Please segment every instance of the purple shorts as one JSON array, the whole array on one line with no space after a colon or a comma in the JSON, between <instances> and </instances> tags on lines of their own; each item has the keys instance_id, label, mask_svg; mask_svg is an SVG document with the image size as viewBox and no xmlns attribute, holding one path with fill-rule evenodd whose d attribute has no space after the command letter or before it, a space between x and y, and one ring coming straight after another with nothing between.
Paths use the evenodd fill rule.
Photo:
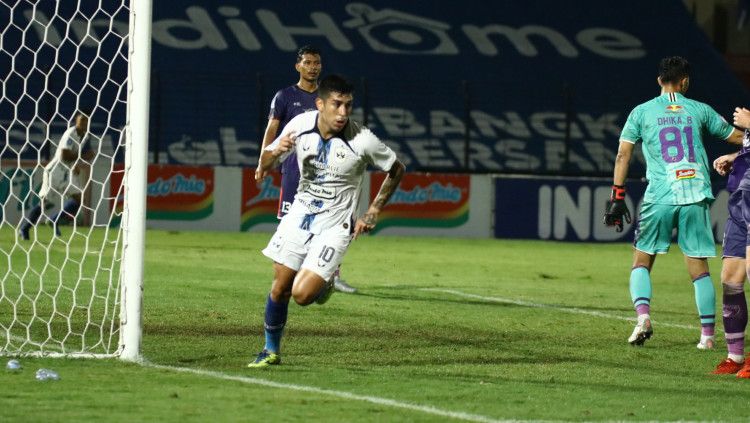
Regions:
<instances>
[{"instance_id":1,"label":"purple shorts","mask_svg":"<svg viewBox=\"0 0 750 423\"><path fill-rule=\"evenodd\" d=\"M296 195L299 183L300 176L299 167L297 161L296 155L294 153L285 159L281 166L281 171L282 175L281 180L281 193L280 195L277 216L280 219L288 213Z\"/></svg>"},{"instance_id":2,"label":"purple shorts","mask_svg":"<svg viewBox=\"0 0 750 423\"><path fill-rule=\"evenodd\" d=\"M728 211L729 215L726 223L722 245L723 249L723 257L731 257L746 258L746 249L750 244L750 240L748 237L747 222L750 222L750 191L738 190L732 193L728 201Z\"/></svg>"}]
</instances>

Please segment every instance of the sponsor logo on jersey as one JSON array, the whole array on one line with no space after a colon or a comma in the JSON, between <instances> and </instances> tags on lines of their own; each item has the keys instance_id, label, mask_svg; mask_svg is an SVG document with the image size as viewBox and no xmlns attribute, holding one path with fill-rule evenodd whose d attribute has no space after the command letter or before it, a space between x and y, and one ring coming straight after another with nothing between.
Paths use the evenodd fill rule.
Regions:
<instances>
[{"instance_id":1,"label":"sponsor logo on jersey","mask_svg":"<svg viewBox=\"0 0 750 423\"><path fill-rule=\"evenodd\" d=\"M335 150L335 157L337 161L341 161L345 159L346 157L346 150L343 148L339 148Z\"/></svg>"},{"instance_id":2,"label":"sponsor logo on jersey","mask_svg":"<svg viewBox=\"0 0 750 423\"><path fill-rule=\"evenodd\" d=\"M676 179L686 179L693 178L697 175L695 169L682 169L676 171Z\"/></svg>"},{"instance_id":3,"label":"sponsor logo on jersey","mask_svg":"<svg viewBox=\"0 0 750 423\"><path fill-rule=\"evenodd\" d=\"M683 106L677 105L675 104L671 104L665 108L669 112L681 112L681 111L683 108Z\"/></svg>"}]
</instances>

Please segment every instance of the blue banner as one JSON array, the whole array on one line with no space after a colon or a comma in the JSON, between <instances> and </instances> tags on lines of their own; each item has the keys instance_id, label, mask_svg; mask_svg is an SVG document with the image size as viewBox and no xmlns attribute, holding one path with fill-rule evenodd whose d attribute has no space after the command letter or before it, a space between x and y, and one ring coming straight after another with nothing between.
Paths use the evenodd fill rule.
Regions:
<instances>
[{"instance_id":1,"label":"blue banner","mask_svg":"<svg viewBox=\"0 0 750 423\"><path fill-rule=\"evenodd\" d=\"M626 204L631 213L632 224L625 223L623 232L616 232L614 228L605 226L603 220L606 205L611 193L611 178L548 178L526 177L496 177L495 182L495 215L494 234L496 238L509 238L596 242L609 241L616 242L633 241L635 227L647 182L628 181L627 186ZM728 193L720 187L714 193L716 199L711 206L711 216L715 239L721 241L727 214Z\"/></svg>"},{"instance_id":2,"label":"blue banner","mask_svg":"<svg viewBox=\"0 0 750 423\"><path fill-rule=\"evenodd\" d=\"M411 169L463 169L467 145L469 170L513 173L610 175L622 124L634 106L659 94L656 78L658 61L664 56L683 55L694 65L689 96L708 103L727 119L736 105L748 104L749 97L679 0L615 2L603 5L601 1L584 0L573 3L544 0L486 2L479 0L433 2L427 9L422 2L332 0L324 2L197 0L176 2L154 2L151 117L152 130L151 147L161 162L189 164L255 166L271 97L275 91L296 82L295 51L304 44L314 44L322 50L324 73L345 73L356 82L355 114L395 149ZM32 8L23 2L12 15L20 29L32 23L26 40L30 53L37 50L46 25L54 36L47 43L65 54L84 58L87 67L74 66L74 85L90 103L98 101L96 87L103 85L108 96L118 98L117 86L109 87L104 65L85 58L97 52L97 44L86 38L86 19L70 14L70 32L64 19L49 19L55 6ZM55 125L70 107L64 72L50 96L51 113L41 113L43 122ZM27 141L26 129L17 123L9 139L14 144ZM707 147L710 158L730 150L712 139ZM3 122L23 114L6 104L0 111ZM127 14L120 9L112 12L119 31L126 27ZM638 154L631 167L631 175L643 174L643 158ZM21 71L8 85L34 80ZM117 52L117 37L109 37L104 46ZM39 113L33 101L25 102L18 107ZM24 51L17 60L32 62L34 55ZM115 73L125 70L114 55ZM101 13L92 16L94 24L108 16ZM13 50L11 36L2 49ZM0 20L9 12L2 7ZM93 25L94 33L105 28Z\"/></svg>"}]
</instances>

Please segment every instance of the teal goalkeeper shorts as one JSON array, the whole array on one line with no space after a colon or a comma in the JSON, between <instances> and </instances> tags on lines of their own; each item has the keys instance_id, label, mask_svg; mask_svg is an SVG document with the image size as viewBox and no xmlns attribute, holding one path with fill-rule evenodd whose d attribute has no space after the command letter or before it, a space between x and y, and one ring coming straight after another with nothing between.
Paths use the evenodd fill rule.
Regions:
<instances>
[{"instance_id":1,"label":"teal goalkeeper shorts","mask_svg":"<svg viewBox=\"0 0 750 423\"><path fill-rule=\"evenodd\" d=\"M642 205L636 228L634 245L636 249L649 254L663 254L668 252L672 240L673 230L677 229L678 244L685 256L699 258L716 256L716 248L710 218L710 208L707 200L702 202L686 205L673 205L646 203Z\"/></svg>"}]
</instances>

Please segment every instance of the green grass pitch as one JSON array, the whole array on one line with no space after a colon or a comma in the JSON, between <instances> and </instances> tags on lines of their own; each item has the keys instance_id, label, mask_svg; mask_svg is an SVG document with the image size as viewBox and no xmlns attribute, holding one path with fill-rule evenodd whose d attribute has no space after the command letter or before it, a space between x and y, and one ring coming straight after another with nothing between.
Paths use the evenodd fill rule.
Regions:
<instances>
[{"instance_id":1,"label":"green grass pitch","mask_svg":"<svg viewBox=\"0 0 750 423\"><path fill-rule=\"evenodd\" d=\"M627 286L632 252L627 244L576 244L528 241L439 239L371 236L355 241L346 257L342 275L361 292L354 295L336 293L326 305L292 306L282 348L282 365L254 371L244 366L262 348L262 317L271 278L271 263L259 253L270 234L153 232L147 234L143 352L148 364L140 365L111 360L23 358L21 372L0 371L0 421L193 422L217 421L398 422L540 420L571 421L607 421L684 420L749 421L750 408L742 406L750 395L750 381L708 374L726 354L721 330L715 351L696 350L699 328L691 284L678 248L658 259L653 273L654 295L652 306L655 336L640 349L626 344L634 323ZM42 367L58 370L61 380L42 382L34 380L35 369ZM720 260L709 263L720 303ZM8 252L12 232L1 231L0 246ZM56 261L63 246L52 246L49 260ZM0 275L12 263L0 256ZM9 309L0 307L0 321L7 322ZM33 256L32 265L40 266L43 256Z\"/></svg>"}]
</instances>

